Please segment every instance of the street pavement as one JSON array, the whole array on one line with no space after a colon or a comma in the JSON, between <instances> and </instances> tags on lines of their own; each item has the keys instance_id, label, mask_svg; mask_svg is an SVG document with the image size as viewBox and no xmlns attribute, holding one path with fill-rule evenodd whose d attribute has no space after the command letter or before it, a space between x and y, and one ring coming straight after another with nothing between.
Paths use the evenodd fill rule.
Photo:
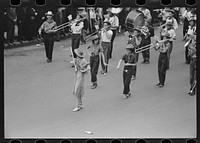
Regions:
<instances>
[{"instance_id":1,"label":"street pavement","mask_svg":"<svg viewBox=\"0 0 200 143\"><path fill-rule=\"evenodd\" d=\"M157 66L159 53L151 48L150 64L141 64L142 60L142 53L139 57L136 80L131 82L131 97L127 99L122 99L122 91L123 89L122 76L123 63L118 71L115 67L109 67L107 76L98 73L98 87L95 89L90 89L91 84L90 79L90 73L85 76L85 94L83 98L84 109L78 112L71 112L77 104L76 98L72 94L75 70L69 66L71 60L69 47L71 43L70 39L54 43L53 59L51 63L46 63L46 58L43 44L4 50L4 80L5 126L5 137L8 138L98 138L196 138L196 96L190 96L187 94L189 90L189 66L185 64L184 55L184 43L182 40L182 25L176 32L177 36L171 56L170 68L167 72L165 86L162 88L156 87L158 80ZM127 39L124 34L120 34L115 38L113 54L113 58L110 60L109 64L116 66L119 60L125 52L126 41ZM89 42L85 45L80 45L84 50ZM92 134L84 133L91 130ZM154 32L158 36L158 29ZM85 57L89 60L89 56ZM102 69L100 65L99 71Z\"/></svg>"}]
</instances>

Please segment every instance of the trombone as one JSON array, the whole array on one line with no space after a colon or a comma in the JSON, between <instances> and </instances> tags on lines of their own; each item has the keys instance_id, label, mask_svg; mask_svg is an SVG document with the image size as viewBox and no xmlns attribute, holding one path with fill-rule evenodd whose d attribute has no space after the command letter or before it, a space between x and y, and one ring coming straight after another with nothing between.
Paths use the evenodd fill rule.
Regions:
<instances>
[{"instance_id":1,"label":"trombone","mask_svg":"<svg viewBox=\"0 0 200 143\"><path fill-rule=\"evenodd\" d=\"M69 26L74 23L80 22L81 21L87 18L85 17L77 20L76 19L72 21L64 23L58 26L54 27L54 31L55 29L57 31Z\"/></svg>"}]
</instances>

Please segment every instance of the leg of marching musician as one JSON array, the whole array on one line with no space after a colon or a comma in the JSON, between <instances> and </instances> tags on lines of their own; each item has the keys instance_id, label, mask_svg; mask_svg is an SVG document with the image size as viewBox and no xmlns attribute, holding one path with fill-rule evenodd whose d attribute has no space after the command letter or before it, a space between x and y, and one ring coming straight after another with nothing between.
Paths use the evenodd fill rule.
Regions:
<instances>
[{"instance_id":1,"label":"leg of marching musician","mask_svg":"<svg viewBox=\"0 0 200 143\"><path fill-rule=\"evenodd\" d=\"M54 37L53 36L49 38L49 50L48 48L49 52L49 59L51 63L52 60L53 49L54 43Z\"/></svg>"},{"instance_id":2,"label":"leg of marching musician","mask_svg":"<svg viewBox=\"0 0 200 143\"><path fill-rule=\"evenodd\" d=\"M110 54L109 55L111 59L112 57L113 45L114 40L116 36L116 31L118 30L113 30L112 29L113 33L111 40L111 45Z\"/></svg>"},{"instance_id":3,"label":"leg of marching musician","mask_svg":"<svg viewBox=\"0 0 200 143\"><path fill-rule=\"evenodd\" d=\"M195 83L196 78L195 80L196 77L196 73L195 64L196 64L194 60L191 60L190 65L190 90L189 94L192 95L196 94L195 93L195 86L194 88L195 84L194 86Z\"/></svg>"}]
</instances>

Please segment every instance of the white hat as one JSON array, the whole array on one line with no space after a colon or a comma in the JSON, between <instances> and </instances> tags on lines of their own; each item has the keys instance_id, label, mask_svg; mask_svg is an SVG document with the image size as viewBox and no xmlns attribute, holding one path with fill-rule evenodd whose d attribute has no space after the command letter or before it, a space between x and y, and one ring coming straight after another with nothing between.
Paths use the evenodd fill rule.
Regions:
<instances>
[{"instance_id":1,"label":"white hat","mask_svg":"<svg viewBox=\"0 0 200 143\"><path fill-rule=\"evenodd\" d=\"M48 15L53 16L53 15L52 11L48 11L45 15Z\"/></svg>"}]
</instances>

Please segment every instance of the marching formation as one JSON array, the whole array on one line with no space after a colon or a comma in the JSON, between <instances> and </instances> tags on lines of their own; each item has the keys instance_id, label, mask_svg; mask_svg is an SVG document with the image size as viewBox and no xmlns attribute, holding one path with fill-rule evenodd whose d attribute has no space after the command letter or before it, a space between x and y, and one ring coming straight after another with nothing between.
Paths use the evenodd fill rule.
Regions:
<instances>
[{"instance_id":1,"label":"marching formation","mask_svg":"<svg viewBox=\"0 0 200 143\"><path fill-rule=\"evenodd\" d=\"M168 69L170 69L170 56L173 50L173 44L176 39L176 31L178 28L178 23L175 17L174 18L175 11L169 8L163 9L159 16L163 18L160 27L159 25L160 35L155 36L152 22L153 20L150 11L146 8L134 8L128 14L124 23L125 29L124 33L127 37L126 53L120 58L117 66L110 65L109 61L112 57L113 50L115 50L113 44L118 28L121 32L120 18L119 20L118 15L121 11L121 9L113 8L109 8L107 12L104 16L104 21L102 22L102 26L96 26L94 22L95 30L90 35L83 38L84 20L86 19L83 13L77 13L76 19L67 23L72 32L71 38L72 40L70 49L72 57L71 65L75 68L75 75L73 95L77 97L78 104L73 111L75 112L83 109L82 98L84 94L84 78L90 70L91 80L91 89L97 88L97 76L100 64L102 69L101 73L106 76L110 67L113 66L119 69L122 62L124 62L123 75L123 99L126 99L131 96L130 87L131 81L136 79L138 58L140 53L142 53L143 59L143 64L150 64L150 49L153 48L159 52L158 65L158 76L159 82L155 85L161 88L165 85L166 74ZM181 17L184 18L183 35L183 40L186 42L184 46L185 48L185 59L187 64L190 64L190 88L189 95L195 95L196 91L196 16L193 10L188 8ZM63 28L56 25L55 21L52 18L53 15L51 11L46 12L47 20L40 26L39 32L44 39L45 50L48 63L52 61L52 57L55 33ZM85 47L85 51L79 47L81 39L85 42L91 39L92 43ZM89 62L85 59L86 53L90 58ZM151 38L155 38L155 43L151 43ZM66 28L66 25L62 26Z\"/></svg>"}]
</instances>

